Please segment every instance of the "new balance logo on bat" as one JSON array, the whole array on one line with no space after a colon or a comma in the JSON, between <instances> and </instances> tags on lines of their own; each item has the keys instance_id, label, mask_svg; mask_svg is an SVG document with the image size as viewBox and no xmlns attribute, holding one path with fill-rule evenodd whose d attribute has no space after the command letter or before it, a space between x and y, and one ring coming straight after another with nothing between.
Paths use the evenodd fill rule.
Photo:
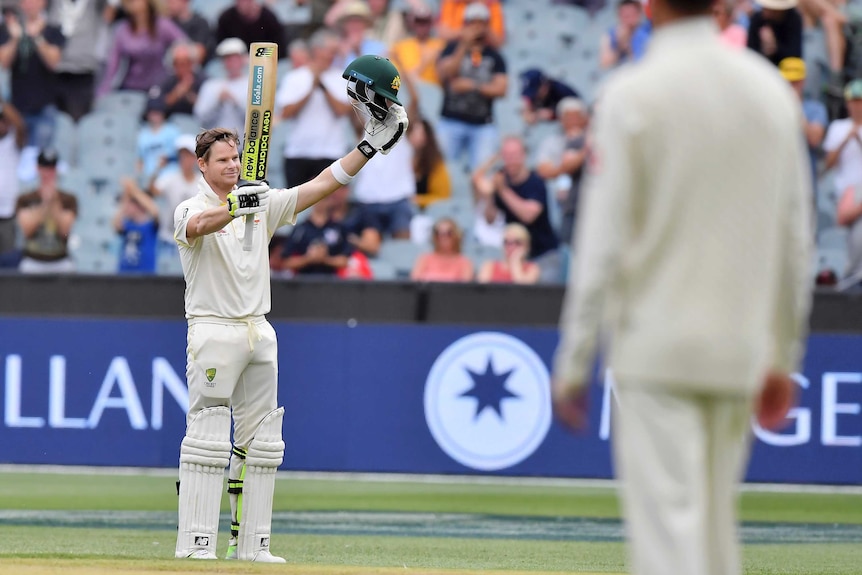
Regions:
<instances>
[{"instance_id":1,"label":"new balance logo on bat","mask_svg":"<svg viewBox=\"0 0 862 575\"><path fill-rule=\"evenodd\" d=\"M259 47L255 53L255 57L269 57L273 55L274 51L273 47Z\"/></svg>"}]
</instances>

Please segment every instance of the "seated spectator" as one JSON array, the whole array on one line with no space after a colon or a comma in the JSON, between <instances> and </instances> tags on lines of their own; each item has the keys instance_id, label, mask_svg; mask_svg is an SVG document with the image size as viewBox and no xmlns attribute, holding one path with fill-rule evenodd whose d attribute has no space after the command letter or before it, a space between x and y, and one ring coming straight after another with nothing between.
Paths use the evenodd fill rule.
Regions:
<instances>
[{"instance_id":1,"label":"seated spectator","mask_svg":"<svg viewBox=\"0 0 862 575\"><path fill-rule=\"evenodd\" d=\"M469 154L469 170L473 170L492 155L497 145L498 134L494 121L494 101L506 95L508 84L505 61L502 56L489 42L489 11L485 4L473 1L464 11L464 25L459 39L448 43L442 52L437 65L437 71L444 88L444 97L441 114L437 123L438 133L448 162L452 165L459 164L465 152Z\"/></svg>"},{"instance_id":2,"label":"seated spectator","mask_svg":"<svg viewBox=\"0 0 862 575\"><path fill-rule=\"evenodd\" d=\"M187 40L182 30L168 18L160 16L156 0L123 0L122 6L129 16L116 25L105 71L97 92L97 96L103 96L113 89L147 91L153 86L159 86L168 76L168 71L165 65L165 55L174 43ZM126 70L122 78L118 77L122 69Z\"/></svg>"},{"instance_id":3,"label":"seated spectator","mask_svg":"<svg viewBox=\"0 0 862 575\"><path fill-rule=\"evenodd\" d=\"M246 63L249 51L243 41L237 38L229 38L220 42L215 51L216 55L220 57L226 73L225 77L216 77L205 80L202 85L193 109L194 116L198 119L204 129L222 127L242 133L244 129L248 88L248 79L246 71Z\"/></svg>"},{"instance_id":4,"label":"seated spectator","mask_svg":"<svg viewBox=\"0 0 862 575\"><path fill-rule=\"evenodd\" d=\"M68 239L77 217L78 206L76 196L58 189L57 171L58 155L54 149L43 149L37 159L39 186L37 190L19 196L16 205L16 220L24 239L23 255L18 269L23 273L70 273L75 271L75 264L68 254Z\"/></svg>"},{"instance_id":5,"label":"seated spectator","mask_svg":"<svg viewBox=\"0 0 862 575\"><path fill-rule=\"evenodd\" d=\"M248 46L254 42L272 42L282 46L286 45L284 28L275 13L269 8L263 5L257 0L235 0L235 4L222 12L218 17L215 38L219 43L229 38L239 38ZM279 51L279 58L285 58L287 54L283 51Z\"/></svg>"},{"instance_id":6,"label":"seated spectator","mask_svg":"<svg viewBox=\"0 0 862 575\"><path fill-rule=\"evenodd\" d=\"M387 49L386 44L373 38L371 34L373 23L371 12L365 0L349 0L340 12L336 27L340 34L341 42L339 53L333 64L337 69L342 69L360 55L372 55L385 56Z\"/></svg>"},{"instance_id":7,"label":"seated spectator","mask_svg":"<svg viewBox=\"0 0 862 575\"><path fill-rule=\"evenodd\" d=\"M551 225L548 214L547 191L544 180L526 165L527 155L522 139L511 136L503 139L500 152L504 168L493 177L493 201L489 201L486 208L486 222L492 222L501 211L507 223L520 223L526 227L530 233L531 241L530 260L537 262L542 270L541 280L547 283L556 283L562 281L562 266L558 250L558 240Z\"/></svg>"},{"instance_id":8,"label":"seated spectator","mask_svg":"<svg viewBox=\"0 0 862 575\"><path fill-rule=\"evenodd\" d=\"M21 2L20 11L4 11L5 21L0 27L0 66L10 72L10 100L27 124L28 145L43 148L51 144L55 128L56 114L57 67L61 60L65 39L58 27L49 25L45 17L45 0L28 0Z\"/></svg>"},{"instance_id":9,"label":"seated spectator","mask_svg":"<svg viewBox=\"0 0 862 575\"><path fill-rule=\"evenodd\" d=\"M8 255L15 251L17 244L16 238L17 232L15 217L16 202L19 195L19 181L16 176L21 151L27 143L26 127L23 119L14 106L9 102L0 102L0 257L3 262L12 262ZM2 262L0 267L6 267Z\"/></svg>"},{"instance_id":10,"label":"seated spectator","mask_svg":"<svg viewBox=\"0 0 862 575\"><path fill-rule=\"evenodd\" d=\"M436 63L441 52L445 45L445 41L434 34L433 15L427 7L421 5L417 8L412 8L408 15L407 22L409 33L406 37L390 45L389 51L390 57L404 77L414 73L419 80L438 85L440 81L436 69Z\"/></svg>"},{"instance_id":11,"label":"seated spectator","mask_svg":"<svg viewBox=\"0 0 862 575\"><path fill-rule=\"evenodd\" d=\"M143 185L148 188L153 180L161 174L175 171L177 167L177 159L175 145L176 140L180 135L180 131L177 126L166 120L164 99L158 97L148 99L144 114L145 124L140 130L137 137L137 172Z\"/></svg>"},{"instance_id":12,"label":"seated spectator","mask_svg":"<svg viewBox=\"0 0 862 575\"><path fill-rule=\"evenodd\" d=\"M468 5L478 3L473 0L441 0L438 22L438 32L441 38L448 42L456 41L463 36L462 32L469 19L466 15ZM487 41L489 46L499 49L505 44L505 23L503 6L501 0L481 0L478 2L486 7L488 13L489 27L487 31Z\"/></svg>"},{"instance_id":13,"label":"seated spectator","mask_svg":"<svg viewBox=\"0 0 862 575\"><path fill-rule=\"evenodd\" d=\"M521 85L521 93L523 106L522 113L525 122L530 125L543 121L552 121L556 119L556 109L562 99L570 97L579 97L577 91L564 83L548 76L539 69L534 68L525 71L520 75Z\"/></svg>"},{"instance_id":14,"label":"seated spectator","mask_svg":"<svg viewBox=\"0 0 862 575\"><path fill-rule=\"evenodd\" d=\"M208 61L212 52L213 36L208 20L193 10L191 4L191 0L167 0L166 9L168 17L182 30L195 48L195 60L202 64Z\"/></svg>"},{"instance_id":15,"label":"seated spectator","mask_svg":"<svg viewBox=\"0 0 862 575\"><path fill-rule=\"evenodd\" d=\"M174 145L177 153L179 170L162 174L157 177L150 188L152 195L156 197L159 208L159 226L157 264L157 272L166 269L178 269L175 265L169 264L179 262L179 255L173 235L174 231L174 213L176 208L182 201L194 197L198 192L198 181L200 177L196 154L196 137L189 134L184 134L175 139Z\"/></svg>"},{"instance_id":16,"label":"seated spectator","mask_svg":"<svg viewBox=\"0 0 862 575\"><path fill-rule=\"evenodd\" d=\"M352 251L342 224L333 220L330 216L330 199L326 198L312 206L309 216L302 222L296 225L287 239L283 250L281 264L279 269L288 270L298 275L336 276L340 270L348 266L348 257Z\"/></svg>"},{"instance_id":17,"label":"seated spectator","mask_svg":"<svg viewBox=\"0 0 862 575\"><path fill-rule=\"evenodd\" d=\"M422 255L417 259L411 272L411 279L415 281L438 282L468 282L473 280L473 265L469 258L461 253L462 233L455 221L449 218L442 218L434 224L432 231L432 239L433 251Z\"/></svg>"},{"instance_id":18,"label":"seated spectator","mask_svg":"<svg viewBox=\"0 0 862 575\"><path fill-rule=\"evenodd\" d=\"M174 44L168 54L173 67L173 73L154 91L165 100L165 115L169 117L173 114L182 114L193 115L194 108L205 77L199 68L198 51L192 43L181 43ZM149 95L154 95L152 88Z\"/></svg>"},{"instance_id":19,"label":"seated spectator","mask_svg":"<svg viewBox=\"0 0 862 575\"><path fill-rule=\"evenodd\" d=\"M579 99L570 97L562 100L558 105L557 114L562 130L562 134L552 134L542 141L537 156L536 172L545 180L556 180L560 186L557 198L562 210L562 222L560 232L560 241L566 245L571 244L587 154L587 134L588 112L586 105Z\"/></svg>"},{"instance_id":20,"label":"seated spectator","mask_svg":"<svg viewBox=\"0 0 862 575\"><path fill-rule=\"evenodd\" d=\"M842 192L848 188L862 183L862 129L862 83L862 79L855 79L848 83L845 89L844 95L849 117L841 119L834 120L829 124L823 144L825 154L824 165L825 169L835 169L834 180L835 188Z\"/></svg>"},{"instance_id":21,"label":"seated spectator","mask_svg":"<svg viewBox=\"0 0 862 575\"><path fill-rule=\"evenodd\" d=\"M128 273L151 274L156 272L157 250L157 235L159 227L159 211L155 200L131 181L127 180L124 186L119 205L113 221L114 228L122 239L118 270L120 274Z\"/></svg>"},{"instance_id":22,"label":"seated spectator","mask_svg":"<svg viewBox=\"0 0 862 575\"><path fill-rule=\"evenodd\" d=\"M804 98L804 87L806 76L806 66L804 60L797 58L786 58L779 63L779 70L783 77L789 82L799 98L803 110L804 133L808 148L811 168L812 179L816 193L818 155L823 141L828 121L828 115L825 105L818 100Z\"/></svg>"},{"instance_id":23,"label":"seated spectator","mask_svg":"<svg viewBox=\"0 0 862 575\"><path fill-rule=\"evenodd\" d=\"M802 58L803 27L801 15L796 8L797 0L758 0L761 10L753 13L751 17L748 31L747 46L767 58L777 66L783 58L792 57Z\"/></svg>"},{"instance_id":24,"label":"seated spectator","mask_svg":"<svg viewBox=\"0 0 862 575\"><path fill-rule=\"evenodd\" d=\"M639 0L620 0L617 6L617 24L606 32L602 37L600 45L599 63L602 68L609 69L631 61L636 61L644 55L651 32L651 25L648 19L644 18L643 6Z\"/></svg>"},{"instance_id":25,"label":"seated spectator","mask_svg":"<svg viewBox=\"0 0 862 575\"><path fill-rule=\"evenodd\" d=\"M50 3L48 15L50 23L59 27L65 39L61 58L56 68L56 101L60 110L68 114L76 121L91 111L95 99L96 75L101 72L105 57L102 44L108 38L109 10L106 0L91 0L84 2L55 1Z\"/></svg>"},{"instance_id":26,"label":"seated spectator","mask_svg":"<svg viewBox=\"0 0 862 575\"><path fill-rule=\"evenodd\" d=\"M837 208L837 224L848 228L847 245L847 252L848 264L846 270L835 270L845 281L841 283L851 284L858 289L862 289L862 183L845 187L841 192Z\"/></svg>"},{"instance_id":27,"label":"seated spectator","mask_svg":"<svg viewBox=\"0 0 862 575\"><path fill-rule=\"evenodd\" d=\"M745 28L735 21L735 13L737 0L717 0L713 7L713 16L720 32L721 41L726 45L735 48L745 48L747 44L747 32Z\"/></svg>"},{"instance_id":28,"label":"seated spectator","mask_svg":"<svg viewBox=\"0 0 862 575\"><path fill-rule=\"evenodd\" d=\"M503 242L504 253L503 259L483 262L476 280L481 283L499 283L536 284L539 280L541 272L539 266L527 259L530 249L530 238L529 233L525 227L517 223L512 223L505 226Z\"/></svg>"},{"instance_id":29,"label":"seated spectator","mask_svg":"<svg viewBox=\"0 0 862 575\"><path fill-rule=\"evenodd\" d=\"M370 257L374 257L378 254L382 240L382 235L377 222L367 211L357 204L349 202L350 189L345 186L332 193L329 200L331 220L341 224L349 244L353 249L357 250Z\"/></svg>"}]
</instances>

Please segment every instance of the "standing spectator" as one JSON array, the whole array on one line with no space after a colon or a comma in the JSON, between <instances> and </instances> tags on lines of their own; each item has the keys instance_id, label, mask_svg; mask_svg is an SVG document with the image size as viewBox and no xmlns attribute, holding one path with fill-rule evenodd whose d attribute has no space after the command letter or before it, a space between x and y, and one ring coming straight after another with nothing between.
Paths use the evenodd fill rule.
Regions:
<instances>
[{"instance_id":1,"label":"standing spectator","mask_svg":"<svg viewBox=\"0 0 862 575\"><path fill-rule=\"evenodd\" d=\"M827 169L835 168L834 181L835 188L842 192L848 188L862 183L862 133L860 129L862 125L862 79L855 79L848 83L845 88L844 95L849 117L832 121L829 126L823 144L823 149L826 153L823 166Z\"/></svg>"},{"instance_id":2,"label":"standing spectator","mask_svg":"<svg viewBox=\"0 0 862 575\"><path fill-rule=\"evenodd\" d=\"M315 33L310 40L311 58L307 66L290 71L283 79L276 95L276 108L281 109L280 116L293 122L284 150L284 171L288 186L296 186L308 181L342 155L347 146L346 129L344 118L351 110L340 71L332 68L339 46L338 37L324 28Z\"/></svg>"},{"instance_id":3,"label":"standing spectator","mask_svg":"<svg viewBox=\"0 0 862 575\"><path fill-rule=\"evenodd\" d=\"M158 271L166 269L178 269L172 263L180 259L173 235L173 221L175 208L182 202L195 196L198 192L198 183L200 176L195 153L195 136L188 134L183 134L176 139L174 143L178 159L179 169L172 172L161 174L156 178L150 189L159 206L159 224L157 266Z\"/></svg>"},{"instance_id":4,"label":"standing spectator","mask_svg":"<svg viewBox=\"0 0 862 575\"><path fill-rule=\"evenodd\" d=\"M497 145L497 130L494 124L493 105L495 100L505 96L508 86L505 61L502 56L489 42L489 11L485 4L473 1L464 11L464 25L459 39L448 43L441 54L437 67L438 74L444 86L444 100L437 128L449 163L458 163L465 151L469 152L469 170L473 170L492 154Z\"/></svg>"},{"instance_id":5,"label":"standing spectator","mask_svg":"<svg viewBox=\"0 0 862 575\"><path fill-rule=\"evenodd\" d=\"M522 139L510 135L502 141L500 153L504 168L493 177L493 187L494 201L488 203L486 210L486 221L490 223L494 221L498 212L502 212L506 223L516 222L525 226L530 233L531 241L530 259L538 263L542 271L541 280L546 283L553 283L561 280L561 264L558 249L558 240L551 225L548 213L548 195L544 180L527 166L527 155Z\"/></svg>"},{"instance_id":6,"label":"standing spectator","mask_svg":"<svg viewBox=\"0 0 862 575\"><path fill-rule=\"evenodd\" d=\"M765 57L777 66L783 58L792 57L802 58L803 28L802 17L796 8L797 0L758 0L758 4L763 7L760 11L754 12L751 16L748 32L747 46Z\"/></svg>"},{"instance_id":7,"label":"standing spectator","mask_svg":"<svg viewBox=\"0 0 862 575\"><path fill-rule=\"evenodd\" d=\"M560 232L561 243L566 246L570 246L577 214L577 209L580 199L580 192L587 152L587 134L588 112L585 104L579 99L570 97L562 100L558 105L557 112L562 133L549 135L540 145L536 169L539 176L546 180L556 180L563 183L557 198L562 208L562 222Z\"/></svg>"},{"instance_id":8,"label":"standing spectator","mask_svg":"<svg viewBox=\"0 0 862 575\"><path fill-rule=\"evenodd\" d=\"M407 20L409 35L391 45L389 51L391 59L398 64L399 71L405 76L414 74L421 80L438 86L440 82L437 72L436 63L445 45L445 41L434 34L433 13L423 5L410 9Z\"/></svg>"},{"instance_id":9,"label":"standing spectator","mask_svg":"<svg viewBox=\"0 0 862 575\"><path fill-rule=\"evenodd\" d=\"M207 62L211 55L213 40L213 35L209 23L206 18L192 10L191 0L167 0L166 5L167 15L185 34L196 50L196 61L202 64Z\"/></svg>"},{"instance_id":10,"label":"standing spectator","mask_svg":"<svg viewBox=\"0 0 862 575\"><path fill-rule=\"evenodd\" d=\"M474 272L473 265L469 258L461 253L462 233L456 222L450 218L442 218L435 222L432 231L432 239L433 251L419 256L416 261L410 275L411 279L415 281L438 282L468 282L473 280Z\"/></svg>"},{"instance_id":11,"label":"standing spectator","mask_svg":"<svg viewBox=\"0 0 862 575\"><path fill-rule=\"evenodd\" d=\"M737 0L717 0L712 9L713 17L719 29L721 40L726 45L735 48L745 48L747 45L747 30L735 20L735 16Z\"/></svg>"},{"instance_id":12,"label":"standing spectator","mask_svg":"<svg viewBox=\"0 0 862 575\"><path fill-rule=\"evenodd\" d=\"M804 98L804 87L806 76L806 66L804 60L797 58L786 58L779 63L779 70L783 77L789 82L799 98L804 116L804 134L807 144L811 169L812 181L815 185L815 196L816 194L817 170L818 155L825 136L828 119L828 115L825 105L818 100Z\"/></svg>"},{"instance_id":13,"label":"standing spectator","mask_svg":"<svg viewBox=\"0 0 862 575\"><path fill-rule=\"evenodd\" d=\"M5 12L4 23L0 30L0 67L10 70L11 102L23 117L27 127L29 145L44 148L52 142L56 115L56 69L61 60L65 40L59 28L48 23L45 17L45 0L20 0L20 19L14 11Z\"/></svg>"},{"instance_id":14,"label":"standing spectator","mask_svg":"<svg viewBox=\"0 0 862 575\"><path fill-rule=\"evenodd\" d=\"M39 186L37 190L19 196L16 207L16 219L24 239L23 257L20 263L19 270L23 273L67 273L75 271L75 265L68 252L68 239L77 216L77 200L75 196L57 189L57 171L58 155L54 149L43 149L39 154L37 160L39 179Z\"/></svg>"},{"instance_id":15,"label":"standing spectator","mask_svg":"<svg viewBox=\"0 0 862 575\"><path fill-rule=\"evenodd\" d=\"M842 83L847 45L847 39L845 35L845 27L848 23L848 18L844 13L849 5L843 0L799 0L798 8L802 17L804 28L814 28L819 24L822 29L826 45L830 76L828 83L829 88L835 87L836 83L839 91Z\"/></svg>"},{"instance_id":16,"label":"standing spectator","mask_svg":"<svg viewBox=\"0 0 862 575\"><path fill-rule=\"evenodd\" d=\"M371 24L367 34L372 39L388 46L404 38L406 34L404 18L401 11L393 8L389 0L367 0L366 4L369 10L369 16ZM349 10L356 0L336 0L328 10L324 22L327 27L334 28L343 16L345 10ZM422 0L408 0L408 7L422 6Z\"/></svg>"},{"instance_id":17,"label":"standing spectator","mask_svg":"<svg viewBox=\"0 0 862 575\"><path fill-rule=\"evenodd\" d=\"M165 55L173 43L186 40L186 36L179 27L168 18L160 16L156 0L123 0L122 5L128 17L116 24L105 72L97 92L97 96L103 96L114 89L139 91L146 92L153 86L158 86L168 77L168 71L165 65ZM124 77L118 77L122 68L126 69Z\"/></svg>"},{"instance_id":18,"label":"standing spectator","mask_svg":"<svg viewBox=\"0 0 862 575\"><path fill-rule=\"evenodd\" d=\"M91 111L95 96L96 74L100 72L104 63L104 49L108 39L108 26L110 19L108 0L56 1L50 3L49 14L49 22L59 27L66 41L62 51L61 59L56 68L57 105L61 111L66 112L76 121Z\"/></svg>"},{"instance_id":19,"label":"standing spectator","mask_svg":"<svg viewBox=\"0 0 862 575\"><path fill-rule=\"evenodd\" d=\"M520 73L522 102L523 106L522 113L525 122L530 125L543 121L552 121L556 119L556 109L561 100L570 97L579 97L577 91L559 80L549 77L539 69L533 68Z\"/></svg>"},{"instance_id":20,"label":"standing spectator","mask_svg":"<svg viewBox=\"0 0 862 575\"><path fill-rule=\"evenodd\" d=\"M159 226L158 207L153 199L130 180L126 180L119 205L113 221L114 228L121 238L119 265L118 269L119 273L129 273L152 274L156 272L157 236Z\"/></svg>"},{"instance_id":21,"label":"standing spectator","mask_svg":"<svg viewBox=\"0 0 862 575\"><path fill-rule=\"evenodd\" d=\"M164 99L166 116L169 117L173 114L183 114L192 115L205 77L199 68L199 52L193 43L181 42L173 45L170 50L168 55L173 67L172 73L158 88L158 95Z\"/></svg>"},{"instance_id":22,"label":"standing spectator","mask_svg":"<svg viewBox=\"0 0 862 575\"><path fill-rule=\"evenodd\" d=\"M245 121L248 81L245 69L248 54L248 50L244 42L237 38L228 38L220 42L216 49L216 55L220 57L226 73L225 77L212 77L203 82L192 112L205 129L221 127L242 133Z\"/></svg>"},{"instance_id":23,"label":"standing spectator","mask_svg":"<svg viewBox=\"0 0 862 575\"><path fill-rule=\"evenodd\" d=\"M218 18L216 33L216 41L220 42L229 38L240 38L247 46L254 42L273 42L281 46L286 46L284 28L275 13L269 8L261 4L259 0L236 0L235 5L224 10ZM285 51L279 51L279 59L286 57Z\"/></svg>"},{"instance_id":24,"label":"standing spectator","mask_svg":"<svg viewBox=\"0 0 862 575\"><path fill-rule=\"evenodd\" d=\"M609 69L625 63L638 60L644 55L651 31L651 22L644 18L643 7L640 0L620 0L617 6L617 24L609 29L602 37L600 45L600 66L605 69Z\"/></svg>"},{"instance_id":25,"label":"standing spectator","mask_svg":"<svg viewBox=\"0 0 862 575\"><path fill-rule=\"evenodd\" d=\"M138 173L142 182L146 182L145 186L149 187L152 181L161 174L175 171L177 166L177 159L175 145L176 139L180 136L180 132L176 125L166 121L164 100L159 97L148 98L145 109L145 124L140 130L137 137Z\"/></svg>"},{"instance_id":26,"label":"standing spectator","mask_svg":"<svg viewBox=\"0 0 862 575\"><path fill-rule=\"evenodd\" d=\"M6 260L17 246L16 235L15 207L19 192L19 181L16 175L21 151L26 144L27 135L24 120L12 104L8 102L0 102L0 267L5 267Z\"/></svg>"},{"instance_id":27,"label":"standing spectator","mask_svg":"<svg viewBox=\"0 0 862 575\"><path fill-rule=\"evenodd\" d=\"M503 242L503 260L491 260L484 262L477 276L477 281L481 283L497 283L536 284L539 280L541 272L539 266L527 259L530 249L530 236L528 230L522 225L518 223L511 223L505 226Z\"/></svg>"},{"instance_id":28,"label":"standing spectator","mask_svg":"<svg viewBox=\"0 0 862 575\"><path fill-rule=\"evenodd\" d=\"M305 220L294 227L284 246L281 269L290 271L298 275L336 276L337 272L346 267L351 249L347 240L347 236L341 223L333 220L330 216L330 200L326 198L312 206L310 214Z\"/></svg>"},{"instance_id":29,"label":"standing spectator","mask_svg":"<svg viewBox=\"0 0 862 575\"><path fill-rule=\"evenodd\" d=\"M334 67L341 69L360 55L371 55L384 56L387 50L387 45L371 36L373 21L370 9L364 0L348 0L339 14L336 27L341 35L341 43L340 54L333 63Z\"/></svg>"},{"instance_id":30,"label":"standing spectator","mask_svg":"<svg viewBox=\"0 0 862 575\"><path fill-rule=\"evenodd\" d=\"M468 12L470 4L478 3L473 0L441 0L438 22L438 32L441 38L448 42L456 41L462 37L463 30L469 21ZM505 24L503 7L501 0L478 0L481 4L485 6L488 12L489 26L487 32L487 42L489 46L499 49L505 44Z\"/></svg>"}]
</instances>

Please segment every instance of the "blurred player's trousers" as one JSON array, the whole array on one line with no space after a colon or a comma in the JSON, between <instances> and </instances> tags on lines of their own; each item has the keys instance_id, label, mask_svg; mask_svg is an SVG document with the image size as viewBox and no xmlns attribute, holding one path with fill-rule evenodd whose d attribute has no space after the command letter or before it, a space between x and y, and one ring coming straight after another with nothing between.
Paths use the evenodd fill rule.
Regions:
<instances>
[{"instance_id":1,"label":"blurred player's trousers","mask_svg":"<svg viewBox=\"0 0 862 575\"><path fill-rule=\"evenodd\" d=\"M618 377L613 443L616 471L621 483L621 495L629 545L632 575L737 575L741 573L739 545L736 529L736 500L737 486L743 475L749 451L751 400L743 396L713 396L643 387Z\"/></svg>"},{"instance_id":2,"label":"blurred player's trousers","mask_svg":"<svg viewBox=\"0 0 862 575\"><path fill-rule=\"evenodd\" d=\"M262 317L234 320L214 318L197 318L189 320L187 358L187 378L189 389L189 410L187 420L191 420L196 413L206 407L231 406L234 426L233 441L235 446L247 448L263 418L277 407L277 343L274 328Z\"/></svg>"}]
</instances>

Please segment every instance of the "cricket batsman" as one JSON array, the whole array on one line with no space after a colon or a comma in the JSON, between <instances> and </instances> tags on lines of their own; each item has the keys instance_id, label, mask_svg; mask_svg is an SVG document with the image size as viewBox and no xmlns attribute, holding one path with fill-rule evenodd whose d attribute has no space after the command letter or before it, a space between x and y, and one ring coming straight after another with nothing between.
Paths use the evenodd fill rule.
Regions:
<instances>
[{"instance_id":1,"label":"cricket batsman","mask_svg":"<svg viewBox=\"0 0 862 575\"><path fill-rule=\"evenodd\" d=\"M348 183L376 153L386 154L401 140L408 127L408 117L398 98L399 73L388 59L365 55L353 61L343 73L354 107L364 120L365 138L352 150L307 183L287 189L270 189L265 181L247 183L239 187L241 143L237 132L219 128L204 131L196 137L196 155L200 171L199 194L177 206L174 217L175 233L186 283L185 314L188 321L187 344L187 379L190 398L186 433L180 448L178 529L176 558L216 559L218 525L225 467L229 466L228 488L232 512L231 535L226 558L267 563L285 563L284 559L270 553L271 519L276 470L283 461L282 421L284 410L277 405L278 363L276 333L265 317L271 307L268 243L277 227L295 223L296 215ZM254 217L252 251L243 251L246 214Z\"/></svg>"}]
</instances>

